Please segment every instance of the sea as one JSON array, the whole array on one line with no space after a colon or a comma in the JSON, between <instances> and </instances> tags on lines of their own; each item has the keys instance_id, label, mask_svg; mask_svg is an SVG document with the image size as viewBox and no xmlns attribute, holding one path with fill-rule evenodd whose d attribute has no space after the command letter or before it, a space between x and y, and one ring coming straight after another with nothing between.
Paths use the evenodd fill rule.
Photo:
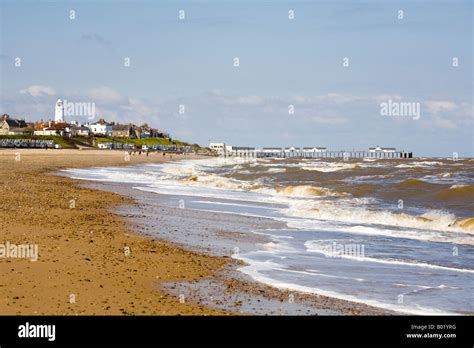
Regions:
<instances>
[{"instance_id":1,"label":"sea","mask_svg":"<svg viewBox=\"0 0 474 348\"><path fill-rule=\"evenodd\" d=\"M256 243L250 250L240 250L232 256L245 262L239 271L255 280L278 288L333 297L407 314L436 315L474 315L474 159L417 158L413 159L332 159L326 158L290 159L268 158L251 159L210 157L203 159L182 160L168 163L64 170L63 175L78 179L123 185L134 191L150 194L157 199L168 196L168 202L181 209L214 213L216 217L209 228L220 229L218 217L227 214L244 217L254 217L278 221L278 229L264 225L244 231L251 241L254 235L265 236L268 242Z\"/></svg>"}]
</instances>

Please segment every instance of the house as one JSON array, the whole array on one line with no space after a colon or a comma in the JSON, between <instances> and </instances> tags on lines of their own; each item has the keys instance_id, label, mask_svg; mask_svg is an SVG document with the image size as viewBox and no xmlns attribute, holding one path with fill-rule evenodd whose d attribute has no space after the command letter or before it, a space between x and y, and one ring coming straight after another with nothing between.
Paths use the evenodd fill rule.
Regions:
<instances>
[{"instance_id":1,"label":"house","mask_svg":"<svg viewBox=\"0 0 474 348\"><path fill-rule=\"evenodd\" d=\"M17 134L31 133L31 131L28 126L24 119L11 119L9 115L7 114L3 114L0 119L0 135Z\"/></svg>"},{"instance_id":2,"label":"house","mask_svg":"<svg viewBox=\"0 0 474 348\"><path fill-rule=\"evenodd\" d=\"M132 132L132 128L131 125L113 124L112 125L112 137L124 137L128 138L131 137Z\"/></svg>"},{"instance_id":3,"label":"house","mask_svg":"<svg viewBox=\"0 0 474 348\"><path fill-rule=\"evenodd\" d=\"M72 137L79 136L85 137L89 137L90 133L90 129L87 127L86 126L72 125L70 128L70 132Z\"/></svg>"},{"instance_id":4,"label":"house","mask_svg":"<svg viewBox=\"0 0 474 348\"><path fill-rule=\"evenodd\" d=\"M41 129L46 128L50 126L51 126L51 122L43 122L42 120L40 121L38 123L38 121L34 123L33 129L34 128L36 130L43 130Z\"/></svg>"},{"instance_id":5,"label":"house","mask_svg":"<svg viewBox=\"0 0 474 348\"><path fill-rule=\"evenodd\" d=\"M31 135L35 132L34 131L32 127L25 127L21 128L11 128L8 133L8 135Z\"/></svg>"},{"instance_id":6,"label":"house","mask_svg":"<svg viewBox=\"0 0 474 348\"><path fill-rule=\"evenodd\" d=\"M71 136L71 132L70 125L66 123L55 123L43 128L43 129L36 130L34 131L34 135L47 136Z\"/></svg>"},{"instance_id":7,"label":"house","mask_svg":"<svg viewBox=\"0 0 474 348\"><path fill-rule=\"evenodd\" d=\"M105 119L101 119L97 122L89 125L90 130L92 134L96 135L111 136L112 134L112 124L109 123L104 120Z\"/></svg>"},{"instance_id":8,"label":"house","mask_svg":"<svg viewBox=\"0 0 474 348\"><path fill-rule=\"evenodd\" d=\"M140 129L140 138L147 138L156 137L158 130L147 125L149 124L144 123L139 127Z\"/></svg>"},{"instance_id":9,"label":"house","mask_svg":"<svg viewBox=\"0 0 474 348\"><path fill-rule=\"evenodd\" d=\"M130 126L131 130L130 131L130 137L134 137L139 139L144 138L168 138L169 140L169 134L167 133L161 132L159 129L153 128L149 126L145 123L138 127L132 124Z\"/></svg>"}]
</instances>

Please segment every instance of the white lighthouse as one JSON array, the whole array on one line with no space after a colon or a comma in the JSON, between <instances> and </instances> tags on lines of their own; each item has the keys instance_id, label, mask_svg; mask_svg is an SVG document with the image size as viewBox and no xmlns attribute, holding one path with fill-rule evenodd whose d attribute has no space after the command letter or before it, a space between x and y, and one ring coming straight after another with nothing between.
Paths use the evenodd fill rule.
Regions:
<instances>
[{"instance_id":1,"label":"white lighthouse","mask_svg":"<svg viewBox=\"0 0 474 348\"><path fill-rule=\"evenodd\" d=\"M55 123L61 123L65 121L64 118L64 108L63 101L60 99L58 99L55 106Z\"/></svg>"}]
</instances>

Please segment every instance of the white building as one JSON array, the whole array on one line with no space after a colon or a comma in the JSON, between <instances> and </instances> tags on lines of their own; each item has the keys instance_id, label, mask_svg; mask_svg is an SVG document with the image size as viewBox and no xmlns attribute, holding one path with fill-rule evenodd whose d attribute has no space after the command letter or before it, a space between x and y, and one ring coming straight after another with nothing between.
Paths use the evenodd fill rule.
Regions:
<instances>
[{"instance_id":1,"label":"white building","mask_svg":"<svg viewBox=\"0 0 474 348\"><path fill-rule=\"evenodd\" d=\"M396 152L396 148L383 148L379 146L375 147L373 147L369 148L369 152L374 153L380 152L385 153L392 153Z\"/></svg>"},{"instance_id":2,"label":"white building","mask_svg":"<svg viewBox=\"0 0 474 348\"><path fill-rule=\"evenodd\" d=\"M326 152L326 147L304 147L302 152L309 153Z\"/></svg>"},{"instance_id":3,"label":"white building","mask_svg":"<svg viewBox=\"0 0 474 348\"><path fill-rule=\"evenodd\" d=\"M55 106L55 123L61 123L65 122L64 117L64 108L63 101L60 99L58 99Z\"/></svg>"},{"instance_id":4,"label":"white building","mask_svg":"<svg viewBox=\"0 0 474 348\"><path fill-rule=\"evenodd\" d=\"M90 133L90 129L88 127L84 126L72 125L70 128L71 136L77 136L88 137Z\"/></svg>"},{"instance_id":5,"label":"white building","mask_svg":"<svg viewBox=\"0 0 474 348\"><path fill-rule=\"evenodd\" d=\"M226 154L227 156L238 157L252 158L256 158L256 152L254 147L235 147L234 145L228 153L226 149Z\"/></svg>"},{"instance_id":6,"label":"white building","mask_svg":"<svg viewBox=\"0 0 474 348\"><path fill-rule=\"evenodd\" d=\"M226 150L226 145L223 143L210 143L209 146L210 149L215 152L219 155L224 155L224 154Z\"/></svg>"},{"instance_id":7,"label":"white building","mask_svg":"<svg viewBox=\"0 0 474 348\"><path fill-rule=\"evenodd\" d=\"M107 123L104 119L101 119L97 122L89 125L90 132L96 135L112 136L112 124Z\"/></svg>"},{"instance_id":8,"label":"white building","mask_svg":"<svg viewBox=\"0 0 474 348\"><path fill-rule=\"evenodd\" d=\"M58 123L56 124L52 124L48 127L44 127L43 129L36 130L34 131L34 135L47 136L71 136L71 131L70 126L64 123Z\"/></svg>"}]
</instances>

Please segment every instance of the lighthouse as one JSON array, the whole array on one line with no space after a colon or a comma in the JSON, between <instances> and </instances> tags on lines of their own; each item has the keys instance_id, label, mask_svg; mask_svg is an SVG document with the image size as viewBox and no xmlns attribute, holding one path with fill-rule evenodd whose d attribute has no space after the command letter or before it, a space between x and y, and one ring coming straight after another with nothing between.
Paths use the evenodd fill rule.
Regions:
<instances>
[{"instance_id":1,"label":"lighthouse","mask_svg":"<svg viewBox=\"0 0 474 348\"><path fill-rule=\"evenodd\" d=\"M61 123L65 121L64 118L64 108L63 101L60 99L58 99L55 106L55 123Z\"/></svg>"}]
</instances>

